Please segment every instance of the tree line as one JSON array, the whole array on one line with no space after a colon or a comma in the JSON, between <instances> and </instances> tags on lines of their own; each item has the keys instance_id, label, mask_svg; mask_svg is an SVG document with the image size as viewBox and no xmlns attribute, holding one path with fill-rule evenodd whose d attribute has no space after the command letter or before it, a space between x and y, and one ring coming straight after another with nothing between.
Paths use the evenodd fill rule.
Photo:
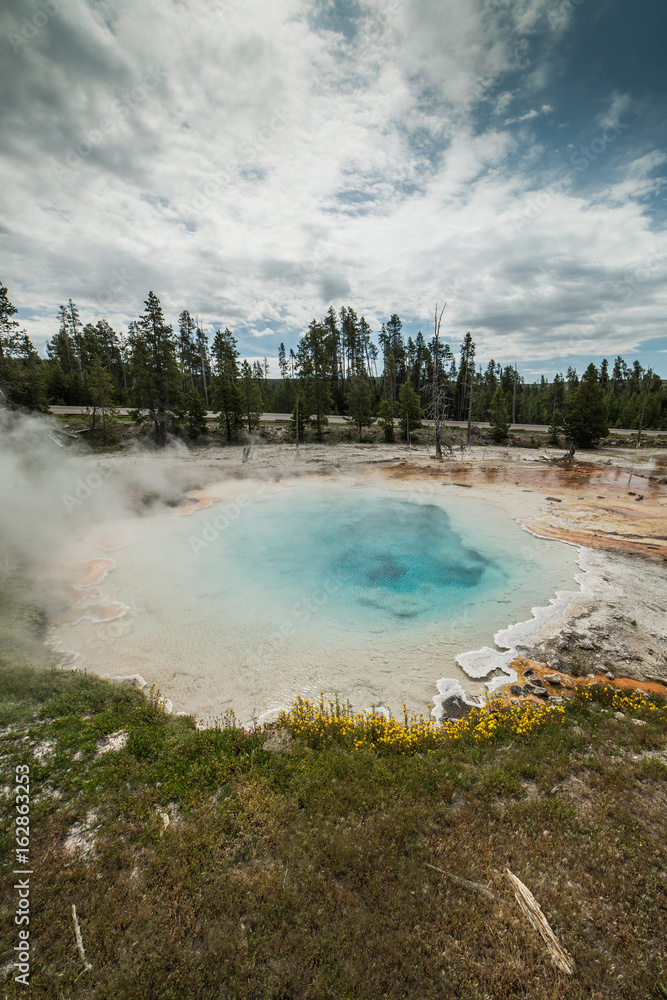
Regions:
<instances>
[{"instance_id":1,"label":"tree line","mask_svg":"<svg viewBox=\"0 0 667 1000\"><path fill-rule=\"evenodd\" d=\"M345 415L363 437L363 429L378 420L388 441L393 440L395 418L404 439L427 417L436 423L436 448L440 448L439 427L449 420L490 421L496 441L506 439L511 423L548 424L554 441L563 433L578 446L596 443L612 426L667 428L667 390L661 379L635 361L629 367L621 357L589 366L581 378L572 367L549 382L527 383L512 364L504 366L492 359L484 368L476 363L476 344L468 331L455 351L441 339L437 309L432 336L404 337L400 317L394 313L374 336L369 324L350 307L329 310L322 319L312 321L294 349L279 345L279 376L272 378L268 362L241 360L236 338L228 328L216 330L211 340L196 317L186 310L180 313L176 329L166 321L159 298L150 291L142 314L120 334L104 319L84 324L73 300L59 308L58 330L47 344L47 359L40 358L25 331L20 329L6 288L0 284L0 391L7 405L40 410L59 404L90 407L93 424L106 434L107 412L115 406L133 407L137 421L150 420L156 442L163 443L169 433L178 432L194 439L206 432L206 413L212 409L228 442L257 426L262 411L291 413L294 432L302 441L309 430L321 441L328 413Z\"/></svg>"}]
</instances>

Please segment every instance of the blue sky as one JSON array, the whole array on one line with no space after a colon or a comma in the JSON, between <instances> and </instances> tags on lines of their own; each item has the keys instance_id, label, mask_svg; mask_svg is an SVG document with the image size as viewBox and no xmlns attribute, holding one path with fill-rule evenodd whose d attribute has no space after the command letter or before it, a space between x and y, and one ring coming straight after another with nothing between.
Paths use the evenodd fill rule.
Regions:
<instances>
[{"instance_id":1,"label":"blue sky","mask_svg":"<svg viewBox=\"0 0 667 1000\"><path fill-rule=\"evenodd\" d=\"M140 313L149 288L159 295L171 323L186 307L212 331L220 324L235 330L243 356L275 359L280 340L293 347L311 319L349 304L375 329L396 311L407 333L431 334L435 302L448 301L442 332L455 350L468 329L478 345L478 360L516 364L528 380L621 353L667 376L666 97L667 7L655 0L631 7L626 0L167 0L6 0L0 15L0 77L3 95L0 137L0 278L39 348L56 330L58 305L72 296L85 321L106 317L119 332Z\"/></svg>"}]
</instances>

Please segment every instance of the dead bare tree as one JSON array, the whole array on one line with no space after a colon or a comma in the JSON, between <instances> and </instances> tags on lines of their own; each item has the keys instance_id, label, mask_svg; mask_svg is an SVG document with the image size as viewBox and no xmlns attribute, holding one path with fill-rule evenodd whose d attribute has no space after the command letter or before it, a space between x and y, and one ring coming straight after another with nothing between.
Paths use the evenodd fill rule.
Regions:
<instances>
[{"instance_id":1,"label":"dead bare tree","mask_svg":"<svg viewBox=\"0 0 667 1000\"><path fill-rule=\"evenodd\" d=\"M443 458L440 432L439 365L438 367L439 339L441 322L447 303L446 301L439 315L437 302L435 307L434 328L434 353L433 376L433 401L435 432L435 457L441 461Z\"/></svg>"},{"instance_id":2,"label":"dead bare tree","mask_svg":"<svg viewBox=\"0 0 667 1000\"><path fill-rule=\"evenodd\" d=\"M651 368L649 368L644 375L644 390L641 411L639 421L637 437L636 448L639 449L640 447L647 397L650 385L652 380L653 372Z\"/></svg>"}]
</instances>

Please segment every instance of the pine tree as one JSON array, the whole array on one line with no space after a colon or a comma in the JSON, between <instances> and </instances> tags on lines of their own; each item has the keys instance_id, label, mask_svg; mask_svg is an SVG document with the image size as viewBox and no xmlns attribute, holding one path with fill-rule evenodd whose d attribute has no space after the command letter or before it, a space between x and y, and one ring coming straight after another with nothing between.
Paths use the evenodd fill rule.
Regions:
<instances>
[{"instance_id":1,"label":"pine tree","mask_svg":"<svg viewBox=\"0 0 667 1000\"><path fill-rule=\"evenodd\" d=\"M11 317L17 314L18 310L8 299L8 289L4 286L0 284L0 366L7 356L11 356L13 346L17 343L19 335L19 323Z\"/></svg>"},{"instance_id":2,"label":"pine tree","mask_svg":"<svg viewBox=\"0 0 667 1000\"><path fill-rule=\"evenodd\" d=\"M295 403L292 412L291 429L294 433L297 444L305 440L305 434L306 426L312 415L307 396L304 392L296 390Z\"/></svg>"},{"instance_id":3,"label":"pine tree","mask_svg":"<svg viewBox=\"0 0 667 1000\"><path fill-rule=\"evenodd\" d=\"M551 387L550 398L550 414L553 419L557 411L562 411L565 399L565 382L562 374L556 373Z\"/></svg>"},{"instance_id":4,"label":"pine tree","mask_svg":"<svg viewBox=\"0 0 667 1000\"><path fill-rule=\"evenodd\" d=\"M386 398L380 402L378 409L378 421L384 432L384 439L386 443L394 443L394 423L393 412L391 404Z\"/></svg>"},{"instance_id":5,"label":"pine tree","mask_svg":"<svg viewBox=\"0 0 667 1000\"><path fill-rule=\"evenodd\" d=\"M190 313L185 309L179 317L178 356L183 377L182 382L183 391L194 388L194 372L198 371L200 360L196 340L196 324Z\"/></svg>"},{"instance_id":6,"label":"pine tree","mask_svg":"<svg viewBox=\"0 0 667 1000\"><path fill-rule=\"evenodd\" d=\"M248 361L244 359L241 369L240 391L244 416L249 434L259 423L263 408L262 397L255 375Z\"/></svg>"},{"instance_id":7,"label":"pine tree","mask_svg":"<svg viewBox=\"0 0 667 1000\"><path fill-rule=\"evenodd\" d=\"M397 392L397 369L395 360L393 355L390 351L384 355L383 386L383 392L384 398L388 399L392 407L392 412L396 402Z\"/></svg>"},{"instance_id":8,"label":"pine tree","mask_svg":"<svg viewBox=\"0 0 667 1000\"><path fill-rule=\"evenodd\" d=\"M50 359L59 362L65 375L70 375L75 369L75 356L74 347L70 333L70 320L67 308L61 305L59 309L60 326L58 332L47 344L47 353Z\"/></svg>"},{"instance_id":9,"label":"pine tree","mask_svg":"<svg viewBox=\"0 0 667 1000\"><path fill-rule=\"evenodd\" d=\"M281 377L284 380L289 377L289 365L286 359L285 345L282 341L279 346L278 357L279 368Z\"/></svg>"},{"instance_id":10,"label":"pine tree","mask_svg":"<svg viewBox=\"0 0 667 1000\"><path fill-rule=\"evenodd\" d=\"M329 332L324 324L312 320L307 334L298 342L297 359L300 382L301 396L300 407L310 414L316 428L316 439L321 442L323 436L323 426L328 422L327 415L331 411L333 404L331 393L331 358Z\"/></svg>"},{"instance_id":11,"label":"pine tree","mask_svg":"<svg viewBox=\"0 0 667 1000\"><path fill-rule=\"evenodd\" d=\"M86 383L90 396L92 408L91 429L94 434L98 408L102 412L103 434L105 442L107 438L106 415L108 409L113 406L115 389L113 380L108 370L103 366L99 357L96 353L92 358L86 376Z\"/></svg>"},{"instance_id":12,"label":"pine tree","mask_svg":"<svg viewBox=\"0 0 667 1000\"><path fill-rule=\"evenodd\" d=\"M28 337L24 335L21 359L15 371L15 378L12 392L14 404L32 410L47 412L49 407L45 364L39 356Z\"/></svg>"},{"instance_id":13,"label":"pine tree","mask_svg":"<svg viewBox=\"0 0 667 1000\"><path fill-rule=\"evenodd\" d=\"M560 447L560 435L565 429L562 417L560 412L557 408L553 414L549 429L549 433L548 442L550 446L556 447Z\"/></svg>"},{"instance_id":14,"label":"pine tree","mask_svg":"<svg viewBox=\"0 0 667 1000\"><path fill-rule=\"evenodd\" d=\"M196 350L198 362L198 369L201 380L201 387L206 410L208 411L209 405L208 387L211 375L208 347L208 338L202 327L197 322L196 335Z\"/></svg>"},{"instance_id":15,"label":"pine tree","mask_svg":"<svg viewBox=\"0 0 667 1000\"><path fill-rule=\"evenodd\" d=\"M608 364L608 358L603 358L600 368L600 383L604 391L606 392L609 381Z\"/></svg>"},{"instance_id":16,"label":"pine tree","mask_svg":"<svg viewBox=\"0 0 667 1000\"><path fill-rule=\"evenodd\" d=\"M397 389L407 377L407 354L402 335L402 322L397 314L392 314L389 320L386 324L386 333L389 339L390 350L396 366Z\"/></svg>"},{"instance_id":17,"label":"pine tree","mask_svg":"<svg viewBox=\"0 0 667 1000\"><path fill-rule=\"evenodd\" d=\"M373 422L373 395L370 383L365 373L363 374L354 374L348 379L347 394L347 407L350 420L357 426L360 443L362 440L362 430L364 425L370 427Z\"/></svg>"},{"instance_id":18,"label":"pine tree","mask_svg":"<svg viewBox=\"0 0 667 1000\"><path fill-rule=\"evenodd\" d=\"M122 343L121 338L105 319L101 319L93 328L90 324L83 331L89 330L89 338L91 343L95 345L93 352L98 354L101 362L108 371L112 377L116 394L122 395L127 393L127 380L123 354L121 349Z\"/></svg>"},{"instance_id":19,"label":"pine tree","mask_svg":"<svg viewBox=\"0 0 667 1000\"><path fill-rule=\"evenodd\" d=\"M467 419L469 412L470 394L473 390L475 367L474 363L476 350L476 345L468 331L460 347L460 362L458 370L457 389L457 419Z\"/></svg>"},{"instance_id":20,"label":"pine tree","mask_svg":"<svg viewBox=\"0 0 667 1000\"><path fill-rule=\"evenodd\" d=\"M212 384L213 405L226 429L227 440L232 441L243 422L243 408L239 384L239 374L237 360L239 354L236 340L229 329L225 328L224 332L218 329L212 345L214 369Z\"/></svg>"},{"instance_id":21,"label":"pine tree","mask_svg":"<svg viewBox=\"0 0 667 1000\"><path fill-rule=\"evenodd\" d=\"M321 323L327 332L325 340L330 355L329 364L333 405L336 412L342 413L344 408L346 374L345 369L345 351L342 334L339 327L335 309L331 305ZM341 310L341 320L346 312L344 306Z\"/></svg>"},{"instance_id":22,"label":"pine tree","mask_svg":"<svg viewBox=\"0 0 667 1000\"><path fill-rule=\"evenodd\" d=\"M497 443L506 441L509 433L510 425L504 392L502 386L498 385L493 396L490 407L490 419L492 435L493 440Z\"/></svg>"},{"instance_id":23,"label":"pine tree","mask_svg":"<svg viewBox=\"0 0 667 1000\"><path fill-rule=\"evenodd\" d=\"M84 347L82 335L82 325L78 309L71 298L68 301L67 311L69 316L70 333L81 379L83 380L84 376Z\"/></svg>"},{"instance_id":24,"label":"pine tree","mask_svg":"<svg viewBox=\"0 0 667 1000\"><path fill-rule=\"evenodd\" d=\"M568 397L564 417L565 430L574 446L588 448L595 446L599 440L608 434L608 413L603 389L599 382L598 373L595 365L590 363L577 387L573 389Z\"/></svg>"},{"instance_id":25,"label":"pine tree","mask_svg":"<svg viewBox=\"0 0 667 1000\"><path fill-rule=\"evenodd\" d=\"M206 420L207 410L204 401L195 388L191 388L188 392L185 398L185 408L187 432L189 438L194 440L202 435L207 433L207 427Z\"/></svg>"},{"instance_id":26,"label":"pine tree","mask_svg":"<svg viewBox=\"0 0 667 1000\"><path fill-rule=\"evenodd\" d=\"M19 330L19 323L11 317L17 314L17 308L8 300L8 289L0 283L0 400L13 406L39 410L47 410L47 399L45 367L25 331Z\"/></svg>"},{"instance_id":27,"label":"pine tree","mask_svg":"<svg viewBox=\"0 0 667 1000\"><path fill-rule=\"evenodd\" d=\"M422 412L419 398L409 382L404 382L399 391L399 405L398 409L399 415L401 433L405 441L408 441L408 436L416 429L422 426L421 420Z\"/></svg>"},{"instance_id":28,"label":"pine tree","mask_svg":"<svg viewBox=\"0 0 667 1000\"><path fill-rule=\"evenodd\" d=\"M140 410L147 410L153 423L156 445L165 445L168 425L175 426L182 411L183 402L180 387L180 375L176 358L176 343L172 327L166 324L159 298L151 290L145 303L145 310L130 334L131 352L131 368L134 379L133 395L137 409L137 418L141 419Z\"/></svg>"}]
</instances>

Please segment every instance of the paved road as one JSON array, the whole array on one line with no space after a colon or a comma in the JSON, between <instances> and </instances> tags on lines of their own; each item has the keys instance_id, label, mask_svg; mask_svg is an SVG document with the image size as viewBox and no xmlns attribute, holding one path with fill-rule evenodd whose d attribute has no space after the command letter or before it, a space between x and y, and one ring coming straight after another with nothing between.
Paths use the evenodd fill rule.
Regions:
<instances>
[{"instance_id":1,"label":"paved road","mask_svg":"<svg viewBox=\"0 0 667 1000\"><path fill-rule=\"evenodd\" d=\"M75 406L51 406L50 412L57 415L73 415L85 413L87 407ZM262 413L261 418L262 422L286 421L291 419L291 414L279 413ZM521 424L511 424L511 429L541 432L545 432L549 429L547 425ZM637 431L632 429L623 429L613 428L610 433L621 435L636 435ZM467 428L467 421L450 421L446 422L446 427ZM342 424L346 422L344 417L337 415L330 415L328 419L331 424ZM657 436L665 433L664 431L644 430L642 436ZM121 415L126 415L131 412L130 408L118 407L116 412ZM488 429L491 425L487 422L475 422L475 426ZM433 420L424 420L423 423L429 426L433 426ZM212 411L208 411L207 416L212 419L215 415Z\"/></svg>"}]
</instances>

